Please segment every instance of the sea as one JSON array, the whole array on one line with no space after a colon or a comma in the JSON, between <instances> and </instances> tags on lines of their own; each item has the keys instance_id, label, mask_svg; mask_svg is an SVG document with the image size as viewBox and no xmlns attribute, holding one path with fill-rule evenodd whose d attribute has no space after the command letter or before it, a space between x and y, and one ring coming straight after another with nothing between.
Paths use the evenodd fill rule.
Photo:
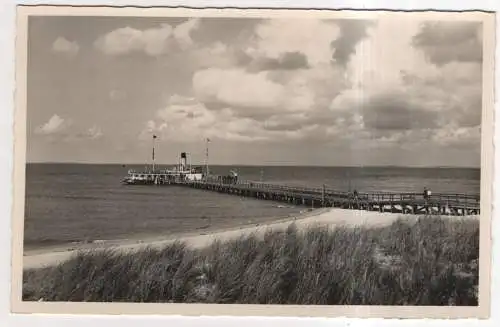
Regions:
<instances>
[{"instance_id":1,"label":"sea","mask_svg":"<svg viewBox=\"0 0 500 327\"><path fill-rule=\"evenodd\" d=\"M129 169L142 170L144 166L131 165L79 164L49 164L29 163L26 168L26 190L24 236L24 250L101 241L134 239L149 237L166 237L187 233L204 233L213 230L261 224L299 214L305 208L284 205L279 203L174 186L138 186L122 185L121 181ZM422 192L425 186L435 193L463 193L478 194L480 189L480 169L470 168L414 168L392 167L306 167L210 166L211 173L223 175L236 168L240 179L288 185L319 187L323 185L336 190L356 190L360 192L383 191L406 192Z\"/></svg>"}]
</instances>

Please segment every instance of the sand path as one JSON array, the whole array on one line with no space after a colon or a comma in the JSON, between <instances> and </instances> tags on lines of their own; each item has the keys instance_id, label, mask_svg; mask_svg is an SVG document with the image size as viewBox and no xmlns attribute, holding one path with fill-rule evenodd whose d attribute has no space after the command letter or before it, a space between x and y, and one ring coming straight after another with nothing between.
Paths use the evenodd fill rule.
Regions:
<instances>
[{"instance_id":1,"label":"sand path","mask_svg":"<svg viewBox=\"0 0 500 327\"><path fill-rule=\"evenodd\" d=\"M357 210L335 209L318 209L313 211L305 213L301 216L271 223L228 230L215 231L209 234L185 234L165 239L154 238L103 242L95 242L84 247L101 249L108 248L113 248L125 251L135 251L148 246L156 248L164 246L176 240L180 240L193 247L203 247L208 245L216 239L221 240L226 240L235 238L245 234L254 233L258 234L263 233L267 230L285 229L292 221L300 228L305 228L315 226L327 226L331 227L340 226L359 226L380 227L389 225L400 217L407 217L415 220L417 216L406 215L391 213L382 213ZM66 247L50 250L26 251L23 260L23 269L38 268L55 265L69 259L73 255L81 248L75 249Z\"/></svg>"}]
</instances>

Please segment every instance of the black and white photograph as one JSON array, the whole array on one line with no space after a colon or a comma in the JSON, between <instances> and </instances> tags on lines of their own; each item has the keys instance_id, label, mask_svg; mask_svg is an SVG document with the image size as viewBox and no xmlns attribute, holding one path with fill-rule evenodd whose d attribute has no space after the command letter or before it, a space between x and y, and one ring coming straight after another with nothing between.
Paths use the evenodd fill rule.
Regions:
<instances>
[{"instance_id":1,"label":"black and white photograph","mask_svg":"<svg viewBox=\"0 0 500 327\"><path fill-rule=\"evenodd\" d=\"M19 312L138 312L154 304L155 313L233 314L230 304L242 310L281 310L289 315L348 315L360 317L382 308L380 315L403 317L411 313L474 317L489 315L494 15L482 12L451 12L334 11L158 8L157 11L134 8L25 7L18 12L15 204L13 217L13 302Z\"/></svg>"}]
</instances>

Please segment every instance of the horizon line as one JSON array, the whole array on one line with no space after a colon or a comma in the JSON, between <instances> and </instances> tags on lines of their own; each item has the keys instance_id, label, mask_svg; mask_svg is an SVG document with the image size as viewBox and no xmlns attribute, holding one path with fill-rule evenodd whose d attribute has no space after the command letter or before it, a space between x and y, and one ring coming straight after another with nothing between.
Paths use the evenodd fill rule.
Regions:
<instances>
[{"instance_id":1,"label":"horizon line","mask_svg":"<svg viewBox=\"0 0 500 327\"><path fill-rule=\"evenodd\" d=\"M306 167L329 168L358 168L373 167L388 168L392 167L397 168L445 168L468 169L481 169L481 166L460 166L438 165L421 166L391 165L326 165L304 164L269 163L255 164L251 164L229 163L225 164L217 163L209 164L209 166L230 166L253 167ZM151 163L121 163L113 162L109 163L97 162L76 162L64 161L60 162L42 161L34 161L28 162L27 160L26 165L31 164L62 164L85 165L119 165L123 166L132 165L136 166L140 165L151 166ZM156 163L155 166L171 166L178 165L178 163L164 163L162 164ZM191 164L191 166L205 166L205 163L200 163L198 164Z\"/></svg>"}]
</instances>

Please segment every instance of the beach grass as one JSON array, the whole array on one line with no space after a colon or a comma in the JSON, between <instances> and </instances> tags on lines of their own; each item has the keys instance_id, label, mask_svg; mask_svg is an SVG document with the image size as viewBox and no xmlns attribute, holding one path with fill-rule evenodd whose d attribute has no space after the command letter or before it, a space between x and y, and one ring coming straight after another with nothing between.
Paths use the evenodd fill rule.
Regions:
<instances>
[{"instance_id":1,"label":"beach grass","mask_svg":"<svg viewBox=\"0 0 500 327\"><path fill-rule=\"evenodd\" d=\"M421 217L413 220L401 218L389 226L376 228L360 227L337 227L333 229L318 227L300 230L293 223L285 230L268 231L263 235L243 235L235 240L217 241L203 249L190 248L179 241L158 249L147 249L132 253L109 250L96 250L81 252L71 259L54 267L25 270L23 278L23 301L157 302L192 303L287 304L336 305L449 305L476 306L478 302L479 221L476 219Z\"/></svg>"}]
</instances>

